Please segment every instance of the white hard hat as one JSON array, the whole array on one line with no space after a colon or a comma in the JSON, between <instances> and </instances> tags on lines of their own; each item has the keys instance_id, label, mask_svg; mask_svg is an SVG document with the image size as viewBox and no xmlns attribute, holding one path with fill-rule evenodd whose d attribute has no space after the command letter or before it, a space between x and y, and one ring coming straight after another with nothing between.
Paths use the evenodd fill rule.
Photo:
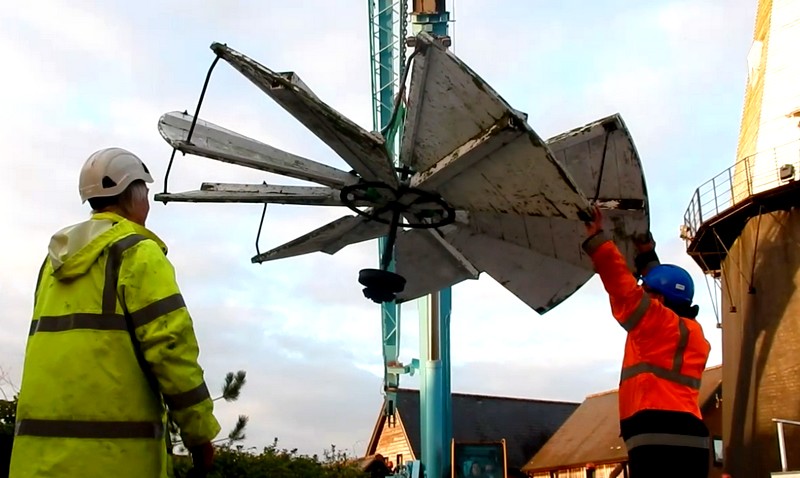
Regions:
<instances>
[{"instance_id":1,"label":"white hard hat","mask_svg":"<svg viewBox=\"0 0 800 478\"><path fill-rule=\"evenodd\" d=\"M147 183L152 183L153 179L144 163L134 154L124 149L113 147L99 150L92 154L86 161L81 169L79 181L79 191L83 204L89 199L99 197L111 197L121 194L132 183L137 180L141 180Z\"/></svg>"}]
</instances>

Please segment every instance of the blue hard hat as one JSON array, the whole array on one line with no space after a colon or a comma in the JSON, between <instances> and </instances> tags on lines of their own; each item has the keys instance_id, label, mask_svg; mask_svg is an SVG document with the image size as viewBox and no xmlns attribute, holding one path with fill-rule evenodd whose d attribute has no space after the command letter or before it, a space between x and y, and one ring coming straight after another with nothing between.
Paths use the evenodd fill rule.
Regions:
<instances>
[{"instance_id":1,"label":"blue hard hat","mask_svg":"<svg viewBox=\"0 0 800 478\"><path fill-rule=\"evenodd\" d=\"M678 266L670 264L661 264L652 268L642 280L644 285L650 289L664 296L667 301L677 304L691 304L693 299L694 291L694 286L692 278L687 271Z\"/></svg>"}]
</instances>

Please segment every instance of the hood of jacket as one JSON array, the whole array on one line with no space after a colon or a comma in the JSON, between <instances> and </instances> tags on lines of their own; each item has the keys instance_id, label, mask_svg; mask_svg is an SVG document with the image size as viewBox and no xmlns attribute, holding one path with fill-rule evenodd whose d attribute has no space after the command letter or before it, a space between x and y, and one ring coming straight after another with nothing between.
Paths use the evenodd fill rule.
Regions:
<instances>
[{"instance_id":1,"label":"hood of jacket","mask_svg":"<svg viewBox=\"0 0 800 478\"><path fill-rule=\"evenodd\" d=\"M156 242L163 251L167 254L167 248L164 242L150 230L115 213L104 212L93 214L89 220L63 228L54 234L51 239L48 250L48 258L53 270L53 275L59 280L73 279L86 273L108 246L120 239L131 234L140 234Z\"/></svg>"}]
</instances>

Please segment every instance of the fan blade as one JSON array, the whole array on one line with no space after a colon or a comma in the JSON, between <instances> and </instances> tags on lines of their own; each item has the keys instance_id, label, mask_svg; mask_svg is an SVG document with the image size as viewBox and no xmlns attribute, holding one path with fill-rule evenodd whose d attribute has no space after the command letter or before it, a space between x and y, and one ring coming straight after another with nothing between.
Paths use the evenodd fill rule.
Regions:
<instances>
[{"instance_id":1,"label":"fan blade","mask_svg":"<svg viewBox=\"0 0 800 478\"><path fill-rule=\"evenodd\" d=\"M647 189L641 160L629 130L619 114L615 114L563 133L548 140L548 145L555 156L569 171L571 175L582 191L590 197L597 200L600 207L614 210L629 211L636 217L647 218L649 213Z\"/></svg>"},{"instance_id":2,"label":"fan blade","mask_svg":"<svg viewBox=\"0 0 800 478\"><path fill-rule=\"evenodd\" d=\"M171 146L182 152L298 179L309 181L336 188L355 183L359 179L354 175L312 160L295 155L239 134L198 118L193 131L190 144L186 142L193 118L190 114L178 112L165 113L159 120L158 128L161 135Z\"/></svg>"},{"instance_id":3,"label":"fan blade","mask_svg":"<svg viewBox=\"0 0 800 478\"><path fill-rule=\"evenodd\" d=\"M406 279L406 285L403 291L397 296L397 303L415 299L453 285L467 279L477 279L480 272L459 252L444 240L440 233L434 229L412 229L399 234L396 243L396 272Z\"/></svg>"},{"instance_id":4,"label":"fan blade","mask_svg":"<svg viewBox=\"0 0 800 478\"><path fill-rule=\"evenodd\" d=\"M540 314L544 314L564 301L580 288L595 272L591 269L581 268L534 251L482 234L472 231L467 227L457 225L444 234L445 239L464 255L478 269L487 273L499 283Z\"/></svg>"},{"instance_id":5,"label":"fan blade","mask_svg":"<svg viewBox=\"0 0 800 478\"><path fill-rule=\"evenodd\" d=\"M178 193L157 194L155 200L160 201L210 203L257 203L318 206L345 206L340 197L340 191L326 187L286 186L256 184L203 183L200 190ZM363 200L353 200L352 205L359 207L368 206L371 202Z\"/></svg>"},{"instance_id":6,"label":"fan blade","mask_svg":"<svg viewBox=\"0 0 800 478\"><path fill-rule=\"evenodd\" d=\"M543 140L530 128L521 114L510 106L477 74L431 36L423 32L416 37L422 48L414 59L406 121L402 142L400 158L417 172L411 179L411 186L437 192L453 207L473 212L505 212L523 215L589 219L591 212L589 201L578 188L565 168L556 160Z\"/></svg>"},{"instance_id":7,"label":"fan blade","mask_svg":"<svg viewBox=\"0 0 800 478\"><path fill-rule=\"evenodd\" d=\"M399 184L393 163L386 150L382 136L368 132L321 101L292 72L284 73L274 72L252 59L222 44L214 43L210 48L269 96L331 148L363 178L368 181L379 181L394 186Z\"/></svg>"},{"instance_id":8,"label":"fan blade","mask_svg":"<svg viewBox=\"0 0 800 478\"><path fill-rule=\"evenodd\" d=\"M323 252L329 254L334 254L346 246L373 239L389 234L389 226L360 216L344 216L340 218L282 245L253 257L250 261L258 263L317 252Z\"/></svg>"}]
</instances>

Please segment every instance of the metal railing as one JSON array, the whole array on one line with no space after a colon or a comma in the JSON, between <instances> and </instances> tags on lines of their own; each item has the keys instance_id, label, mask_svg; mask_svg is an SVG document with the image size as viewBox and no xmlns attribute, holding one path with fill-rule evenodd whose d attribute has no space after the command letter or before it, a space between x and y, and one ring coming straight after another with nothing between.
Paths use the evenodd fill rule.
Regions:
<instances>
[{"instance_id":1,"label":"metal railing","mask_svg":"<svg viewBox=\"0 0 800 478\"><path fill-rule=\"evenodd\" d=\"M702 224L753 195L772 189L797 179L800 171L800 140L796 140L778 147L756 153L739 161L697 188L684 215L684 224L681 230L681 236L684 240L691 241Z\"/></svg>"},{"instance_id":2,"label":"metal railing","mask_svg":"<svg viewBox=\"0 0 800 478\"><path fill-rule=\"evenodd\" d=\"M777 432L781 464L781 471L786 472L788 467L787 460L785 442L784 425L789 425L800 426L800 422L784 419L773 418L772 421L776 423Z\"/></svg>"}]
</instances>

